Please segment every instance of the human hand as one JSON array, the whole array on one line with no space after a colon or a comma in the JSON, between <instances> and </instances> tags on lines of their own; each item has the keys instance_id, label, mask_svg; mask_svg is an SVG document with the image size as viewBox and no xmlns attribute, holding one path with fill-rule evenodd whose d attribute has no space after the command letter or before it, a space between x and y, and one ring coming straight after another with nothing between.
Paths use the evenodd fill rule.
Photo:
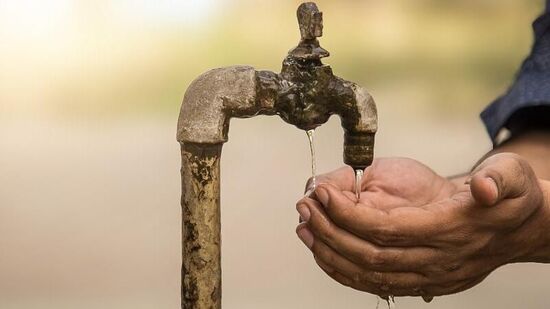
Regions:
<instances>
[{"instance_id":1,"label":"human hand","mask_svg":"<svg viewBox=\"0 0 550 309\"><path fill-rule=\"evenodd\" d=\"M456 191L456 185L447 179L438 175L428 167L417 161L406 158L384 158L374 160L373 164L366 169L362 180L360 200L361 204L380 209L387 210L398 207L419 207L449 196ZM353 201L357 201L355 193L355 176L351 167L346 166L329 173L316 176L316 184L329 184ZM312 179L309 179L306 185L306 192L312 193L312 198L317 199L312 183Z\"/></svg>"},{"instance_id":2,"label":"human hand","mask_svg":"<svg viewBox=\"0 0 550 309\"><path fill-rule=\"evenodd\" d=\"M340 170L322 177L313 197L300 200L296 206L305 222L298 226L297 234L312 251L319 266L336 281L353 288L384 296L424 296L426 300L433 296L455 293L476 285L495 269L502 265L514 262L547 260L548 242L545 229L548 223L548 212L541 186L548 187L548 183L537 180L531 168L521 157L511 154L498 154L488 158L473 171L469 184L455 185L434 173L426 167L415 161L407 159L378 159L367 169L360 201L356 200L353 192L353 174Z\"/></svg>"}]
</instances>

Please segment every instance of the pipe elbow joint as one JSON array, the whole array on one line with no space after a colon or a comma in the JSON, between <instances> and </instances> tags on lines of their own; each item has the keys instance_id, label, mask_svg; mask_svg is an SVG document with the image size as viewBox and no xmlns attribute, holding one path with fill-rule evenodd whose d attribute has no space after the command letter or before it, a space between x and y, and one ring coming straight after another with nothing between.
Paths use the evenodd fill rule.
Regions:
<instances>
[{"instance_id":1,"label":"pipe elbow joint","mask_svg":"<svg viewBox=\"0 0 550 309\"><path fill-rule=\"evenodd\" d=\"M202 74L192 82L185 93L179 116L177 132L177 140L181 143L188 142L192 143L211 144L225 143L228 139L229 122L231 117L251 117L259 113L268 114L274 114L273 108L274 102L271 97L277 86L272 77L273 73L256 71L252 66L232 66L214 69ZM257 93L261 83L263 92Z\"/></svg>"}]
</instances>

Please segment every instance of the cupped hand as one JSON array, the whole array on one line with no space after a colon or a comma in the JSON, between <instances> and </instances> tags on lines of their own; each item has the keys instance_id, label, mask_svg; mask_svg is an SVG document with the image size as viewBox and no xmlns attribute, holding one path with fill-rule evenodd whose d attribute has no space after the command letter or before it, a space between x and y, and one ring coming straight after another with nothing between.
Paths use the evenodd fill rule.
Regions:
<instances>
[{"instance_id":1,"label":"cupped hand","mask_svg":"<svg viewBox=\"0 0 550 309\"><path fill-rule=\"evenodd\" d=\"M456 189L456 185L447 179L438 175L428 167L417 161L406 158L384 158L375 160L365 171L361 186L361 193L359 202L363 205L385 210L400 207L419 207L451 195ZM330 185L353 201L357 202L355 192L355 176L353 170L349 167L343 167L330 173L320 175L316 177L316 184ZM309 179L306 185L306 191L311 192L312 188L312 179ZM313 198L316 198L316 191L313 191Z\"/></svg>"},{"instance_id":2,"label":"cupped hand","mask_svg":"<svg viewBox=\"0 0 550 309\"><path fill-rule=\"evenodd\" d=\"M379 159L366 170L359 202L352 191L354 178L351 169L342 169L319 177L314 195L303 198L296 205L304 222L298 226L297 233L307 246L311 249L318 264L330 277L347 286L383 296L423 296L427 299L433 296L455 293L469 288L479 283L498 267L507 263L545 259L539 253L547 240L544 226L548 224L548 211L539 181L526 161L514 154L497 154L488 158L473 171L469 180L464 185L456 185L416 161L408 159Z\"/></svg>"}]
</instances>

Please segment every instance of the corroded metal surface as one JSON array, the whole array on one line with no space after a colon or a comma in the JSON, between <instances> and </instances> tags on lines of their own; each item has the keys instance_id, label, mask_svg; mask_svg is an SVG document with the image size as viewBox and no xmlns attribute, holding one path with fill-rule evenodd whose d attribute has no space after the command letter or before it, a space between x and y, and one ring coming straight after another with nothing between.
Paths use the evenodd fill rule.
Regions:
<instances>
[{"instance_id":1,"label":"corroded metal surface","mask_svg":"<svg viewBox=\"0 0 550 309\"><path fill-rule=\"evenodd\" d=\"M182 288L181 294L182 308L189 309L214 309L221 308L221 283L220 224L220 159L222 144L202 144L184 143L181 147L182 167L181 171L182 187L182 197L181 201L183 221L182 229L183 241Z\"/></svg>"},{"instance_id":2,"label":"corroded metal surface","mask_svg":"<svg viewBox=\"0 0 550 309\"><path fill-rule=\"evenodd\" d=\"M298 46L291 50L283 61L281 73L277 74L269 71L258 71L248 66L235 66L211 70L203 74L193 81L186 91L180 113L178 128L178 141L200 143L222 143L228 140L229 121L231 117L251 117L258 114L271 115L277 114L285 121L303 130L312 129L323 124L334 114L340 115L345 133L344 144L344 162L356 169L362 169L371 164L373 157L374 135L377 129L377 115L376 106L372 97L364 88L352 82L344 80L334 75L330 66L322 63L320 59L330 54L321 47L317 38L322 35L322 14L313 2L301 4L297 13L301 36Z\"/></svg>"},{"instance_id":3,"label":"corroded metal surface","mask_svg":"<svg viewBox=\"0 0 550 309\"><path fill-rule=\"evenodd\" d=\"M230 117L244 117L251 116L262 110L266 112L273 109L273 106L263 106L257 105L257 72L250 66L233 66L231 67L213 69L202 74L192 82L185 93L178 123L177 139L181 142L187 141L197 143L222 143L227 141L227 135Z\"/></svg>"},{"instance_id":4,"label":"corroded metal surface","mask_svg":"<svg viewBox=\"0 0 550 309\"><path fill-rule=\"evenodd\" d=\"M220 308L221 293L219 191L219 159L222 143L227 142L230 118L235 117L245 118L257 115L278 115L285 121L303 130L313 129L323 124L334 114L339 115L344 131L344 162L356 169L364 169L373 162L374 138L377 128L377 113L374 100L365 89L354 83L335 76L330 66L322 63L321 59L330 54L322 48L317 38L322 35L322 14L313 2L301 4L297 13L301 37L299 44L291 50L283 61L281 73L258 71L248 66L235 66L210 70L193 81L186 91L179 116L177 138L182 145L182 188L183 226L182 308Z\"/></svg>"}]
</instances>

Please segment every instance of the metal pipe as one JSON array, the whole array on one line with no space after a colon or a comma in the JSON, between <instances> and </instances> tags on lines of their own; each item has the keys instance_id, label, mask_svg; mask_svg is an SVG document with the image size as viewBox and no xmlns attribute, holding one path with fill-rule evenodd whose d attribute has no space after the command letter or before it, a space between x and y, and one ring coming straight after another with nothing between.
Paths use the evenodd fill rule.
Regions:
<instances>
[{"instance_id":1,"label":"metal pipe","mask_svg":"<svg viewBox=\"0 0 550 309\"><path fill-rule=\"evenodd\" d=\"M181 167L182 193L181 203L183 223L182 227L183 245L183 252L181 298L181 307L186 309L201 308L221 308L221 260L220 245L221 241L220 200L220 160L222 144L205 144L183 143L181 147L182 169Z\"/></svg>"},{"instance_id":2,"label":"metal pipe","mask_svg":"<svg viewBox=\"0 0 550 309\"><path fill-rule=\"evenodd\" d=\"M370 165L373 158L374 136L377 129L377 114L374 100L364 88L333 75L332 69L321 62L321 58L326 57L330 54L320 46L317 37L322 36L322 14L314 3L308 2L299 6L297 13L302 41L285 57L280 75L269 71L258 71L248 66L235 66L210 70L193 81L185 93L178 122L177 139L181 145L182 167L182 196L183 224L182 309L221 309L220 220L220 161L222 145L228 140L229 122L232 117L246 118L261 114L266 115L278 115L285 121L303 130L312 129L325 123L331 115L336 114L340 116L344 133L344 162L356 169L363 169Z\"/></svg>"}]
</instances>

